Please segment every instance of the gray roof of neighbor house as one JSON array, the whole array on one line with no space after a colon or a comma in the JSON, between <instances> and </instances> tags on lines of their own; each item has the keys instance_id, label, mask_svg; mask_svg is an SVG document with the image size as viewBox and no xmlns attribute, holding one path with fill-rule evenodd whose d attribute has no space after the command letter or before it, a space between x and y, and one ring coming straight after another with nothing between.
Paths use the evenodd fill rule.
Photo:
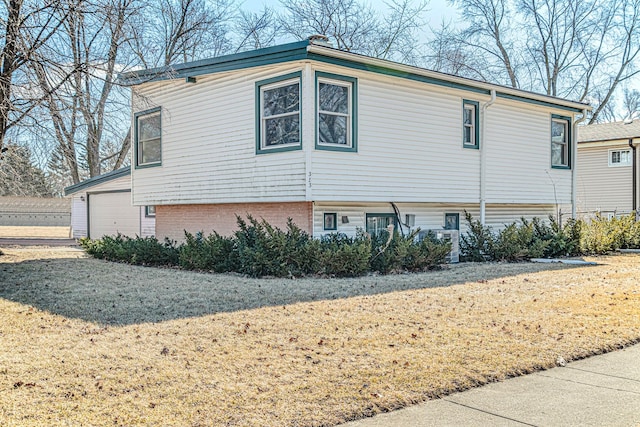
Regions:
<instances>
[{"instance_id":1,"label":"gray roof of neighbor house","mask_svg":"<svg viewBox=\"0 0 640 427\"><path fill-rule=\"evenodd\" d=\"M296 42L186 63L151 69L145 69L121 73L118 78L121 84L132 85L175 79L185 79L189 82L195 82L198 76L202 75L303 60L312 60L406 79L488 95L495 89L497 98L510 99L579 113L592 108L587 104L486 82L466 78L409 65L367 56L345 51L328 46L325 42L318 42L310 39Z\"/></svg>"},{"instance_id":2,"label":"gray roof of neighbor house","mask_svg":"<svg viewBox=\"0 0 640 427\"><path fill-rule=\"evenodd\" d=\"M631 138L640 138L640 120L635 120L631 122L617 122L594 124L582 126L578 126L577 133L578 143L586 142L604 141L621 140L627 140Z\"/></svg>"},{"instance_id":3,"label":"gray roof of neighbor house","mask_svg":"<svg viewBox=\"0 0 640 427\"><path fill-rule=\"evenodd\" d=\"M131 171L130 165L123 168L90 178L79 183L66 187L64 191L65 196L67 196L80 191L94 186L100 184L125 176L130 175Z\"/></svg>"}]
</instances>

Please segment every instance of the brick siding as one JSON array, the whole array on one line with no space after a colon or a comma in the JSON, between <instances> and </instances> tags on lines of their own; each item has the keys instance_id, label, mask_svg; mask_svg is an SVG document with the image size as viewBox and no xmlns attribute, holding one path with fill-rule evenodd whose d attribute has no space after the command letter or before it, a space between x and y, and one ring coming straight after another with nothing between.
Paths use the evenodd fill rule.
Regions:
<instances>
[{"instance_id":1,"label":"brick siding","mask_svg":"<svg viewBox=\"0 0 640 427\"><path fill-rule=\"evenodd\" d=\"M312 202L293 202L289 203L255 203L251 204L179 205L156 205L156 236L160 239L167 237L174 240L184 241L184 230L192 233L203 231L206 235L214 230L222 235L230 235L237 230L236 214L245 220L248 214L259 220L263 218L272 225L282 229L286 228L287 219L291 218L296 225L308 233L312 233Z\"/></svg>"}]
</instances>

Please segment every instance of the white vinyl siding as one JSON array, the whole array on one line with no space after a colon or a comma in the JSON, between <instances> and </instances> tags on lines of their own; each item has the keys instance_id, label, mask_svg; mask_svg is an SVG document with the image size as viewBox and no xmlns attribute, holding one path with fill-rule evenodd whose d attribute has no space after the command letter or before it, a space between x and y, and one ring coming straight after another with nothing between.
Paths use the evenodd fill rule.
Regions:
<instances>
[{"instance_id":1,"label":"white vinyl siding","mask_svg":"<svg viewBox=\"0 0 640 427\"><path fill-rule=\"evenodd\" d=\"M598 211L605 213L611 212L628 213L632 208L632 180L633 176L631 167L609 167L608 163L610 159L610 150L626 150L624 142L619 147L601 146L592 147L587 143L578 145L577 194L577 201L578 211L585 216Z\"/></svg>"},{"instance_id":2,"label":"white vinyl siding","mask_svg":"<svg viewBox=\"0 0 640 427\"><path fill-rule=\"evenodd\" d=\"M340 232L354 237L358 230L366 230L366 222L367 214L394 214L393 209L389 203L364 203L358 204L334 202L315 203L313 211L313 235L317 237L326 234ZM402 221L405 221L405 214L415 215L415 225L410 228L403 226L405 234L418 228L424 230L445 228L445 213L460 213L460 232L464 234L468 230L464 211L471 213L475 220L479 219L479 206L470 204L458 204L408 203L398 203L398 207ZM536 217L548 221L548 215L556 216L557 212L555 205L487 205L486 224L496 229L502 228L506 225L523 218L530 220ZM337 230L328 231L323 229L324 212L335 212L337 216ZM348 223L341 222L343 216L348 218Z\"/></svg>"},{"instance_id":3,"label":"white vinyl siding","mask_svg":"<svg viewBox=\"0 0 640 427\"><path fill-rule=\"evenodd\" d=\"M532 204L571 204L571 170L551 168L549 132L549 112L542 109L534 109L518 103L497 102L487 110L486 129L485 128L486 139L482 148L485 152L487 169L486 174L486 193L487 203L498 203L511 204L515 203Z\"/></svg>"},{"instance_id":4,"label":"white vinyl siding","mask_svg":"<svg viewBox=\"0 0 640 427\"><path fill-rule=\"evenodd\" d=\"M78 239L87 236L87 215L86 194L84 193L73 195L71 203L71 238Z\"/></svg>"},{"instance_id":5,"label":"white vinyl siding","mask_svg":"<svg viewBox=\"0 0 640 427\"><path fill-rule=\"evenodd\" d=\"M472 95L480 112L490 96L321 63L309 62L263 67L199 77L195 85L177 81L144 84L134 88L134 111L163 105L163 163L161 167L134 170L133 199L136 205L314 201L319 202L378 202L478 204L480 189L480 150L464 149L461 110L465 99ZM487 150L486 203L555 205L571 202L571 171L551 169L550 140L550 114L564 111L499 98L486 112L486 121L479 114L477 126L485 126L481 150ZM302 98L301 125L303 138L301 150L256 155L256 83L300 72ZM321 150L316 142L316 73L343 76L357 81L357 152Z\"/></svg>"},{"instance_id":6,"label":"white vinyl siding","mask_svg":"<svg viewBox=\"0 0 640 427\"><path fill-rule=\"evenodd\" d=\"M618 149L619 150L609 150L608 157L608 167L617 167L632 166L632 153L630 149L626 149L622 150Z\"/></svg>"},{"instance_id":7,"label":"white vinyl siding","mask_svg":"<svg viewBox=\"0 0 640 427\"><path fill-rule=\"evenodd\" d=\"M270 67L199 77L196 84L187 84L182 81L143 84L134 90L134 110L149 108L148 102L163 106L163 162L161 167L135 170L133 176L133 200L136 205L182 204L197 203L229 203L251 201L299 201L305 198L305 171L304 154L302 150L283 152L256 156L255 119L255 83L295 71L296 65L286 67Z\"/></svg>"}]
</instances>

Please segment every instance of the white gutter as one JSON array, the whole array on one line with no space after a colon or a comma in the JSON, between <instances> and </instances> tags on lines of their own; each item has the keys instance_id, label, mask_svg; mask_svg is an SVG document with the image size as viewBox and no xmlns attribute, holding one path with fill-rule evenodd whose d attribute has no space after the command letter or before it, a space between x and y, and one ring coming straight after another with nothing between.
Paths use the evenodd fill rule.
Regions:
<instances>
[{"instance_id":1,"label":"white gutter","mask_svg":"<svg viewBox=\"0 0 640 427\"><path fill-rule=\"evenodd\" d=\"M491 88L491 99L482 106L481 115L481 127L480 150L480 223L485 226L486 212L486 161L487 157L485 153L487 145L486 134L486 111L496 100L496 90Z\"/></svg>"},{"instance_id":2,"label":"white gutter","mask_svg":"<svg viewBox=\"0 0 640 427\"><path fill-rule=\"evenodd\" d=\"M572 140L572 172L571 195L571 202L572 206L571 215L572 219L577 219L577 208L576 204L577 196L577 151L578 153L577 146L578 141L577 134L577 125L586 119L587 115L587 110L583 109L581 118L574 121L573 125ZM559 218L560 225L562 220Z\"/></svg>"}]
</instances>

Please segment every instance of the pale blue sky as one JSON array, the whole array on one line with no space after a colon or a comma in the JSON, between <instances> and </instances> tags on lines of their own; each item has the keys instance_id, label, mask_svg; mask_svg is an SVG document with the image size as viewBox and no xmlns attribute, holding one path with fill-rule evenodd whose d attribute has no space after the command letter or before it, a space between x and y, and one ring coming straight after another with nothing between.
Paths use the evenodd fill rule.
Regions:
<instances>
[{"instance_id":1,"label":"pale blue sky","mask_svg":"<svg viewBox=\"0 0 640 427\"><path fill-rule=\"evenodd\" d=\"M456 19L457 15L456 9L448 4L446 0L430 0L427 7L428 11L425 16L426 16L429 25L433 28L438 28L443 20L447 21ZM245 0L242 4L242 9L254 11L258 11L265 5L267 5L277 9L281 6L279 1L256 0ZM383 0L364 0L376 9L383 10L387 8Z\"/></svg>"}]
</instances>

